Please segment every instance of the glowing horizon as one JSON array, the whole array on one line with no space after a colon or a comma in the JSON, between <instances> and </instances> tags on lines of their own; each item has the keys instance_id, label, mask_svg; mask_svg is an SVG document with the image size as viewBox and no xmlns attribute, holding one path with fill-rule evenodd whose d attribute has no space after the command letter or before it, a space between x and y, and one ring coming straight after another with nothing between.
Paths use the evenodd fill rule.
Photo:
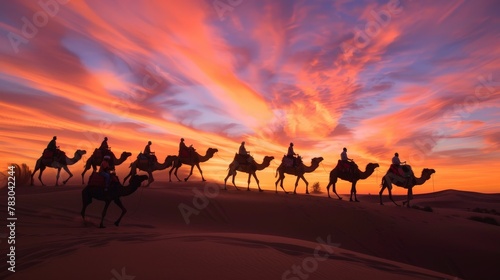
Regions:
<instances>
[{"instance_id":1,"label":"glowing horizon","mask_svg":"<svg viewBox=\"0 0 500 280\"><path fill-rule=\"evenodd\" d=\"M358 193L378 193L381 176L387 171L395 151L412 166L418 177L423 168L434 168L436 172L430 181L414 189L416 193L452 189L498 193L500 176L493 171L500 167L500 95L498 78L500 57L498 29L500 4L493 0L474 3L460 0L437 3L433 1L265 1L227 0L209 1L135 1L23 0L8 2L0 12L0 67L0 108L4 115L0 122L0 164L25 163L33 170L36 160L54 135L58 135L58 144L70 157L76 149L87 149L86 160L106 135L115 155L127 150L134 155L117 169L121 179L127 174L129 165L150 139L160 162L168 155L177 154L179 138L183 137L202 154L210 147L220 150L210 161L201 164L205 177L220 183L242 140L259 163L266 155L275 157L269 168L257 173L264 189L274 189L274 173L291 141L308 166L313 156L325 159L316 171L305 175L310 184L318 181L324 189L328 183L328 173L336 164L344 146L362 170L371 161L381 165L370 178L358 182ZM75 176L69 184L79 184L83 161L69 168ZM350 182L337 181L338 193L349 193ZM293 189L295 178L287 174L284 187L289 191ZM238 186L246 186L247 174L237 173ZM55 171L45 170L44 181L53 183ZM164 180L168 170L154 172L156 180ZM184 165L179 172L184 177L190 170ZM304 193L304 182L299 182L298 192ZM199 180L199 174L195 168L192 180ZM396 193L406 193L398 187Z\"/></svg>"}]
</instances>

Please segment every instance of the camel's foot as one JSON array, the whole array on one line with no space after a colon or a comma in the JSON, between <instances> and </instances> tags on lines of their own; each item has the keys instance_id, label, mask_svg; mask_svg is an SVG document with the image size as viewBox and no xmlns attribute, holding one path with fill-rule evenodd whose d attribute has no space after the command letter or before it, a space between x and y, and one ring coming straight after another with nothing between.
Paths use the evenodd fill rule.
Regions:
<instances>
[{"instance_id":1,"label":"camel's foot","mask_svg":"<svg viewBox=\"0 0 500 280\"><path fill-rule=\"evenodd\" d=\"M117 221L113 224L118 227L119 225L119 221Z\"/></svg>"},{"instance_id":2,"label":"camel's foot","mask_svg":"<svg viewBox=\"0 0 500 280\"><path fill-rule=\"evenodd\" d=\"M259 192L265 192L261 189L259 189Z\"/></svg>"},{"instance_id":3,"label":"camel's foot","mask_svg":"<svg viewBox=\"0 0 500 280\"><path fill-rule=\"evenodd\" d=\"M99 227L100 228L107 228L101 223Z\"/></svg>"},{"instance_id":4,"label":"camel's foot","mask_svg":"<svg viewBox=\"0 0 500 280\"><path fill-rule=\"evenodd\" d=\"M248 189L247 187L247 191L250 191L249 187Z\"/></svg>"},{"instance_id":5,"label":"camel's foot","mask_svg":"<svg viewBox=\"0 0 500 280\"><path fill-rule=\"evenodd\" d=\"M309 192L306 192L306 194L309 194Z\"/></svg>"},{"instance_id":6,"label":"camel's foot","mask_svg":"<svg viewBox=\"0 0 500 280\"><path fill-rule=\"evenodd\" d=\"M381 201L380 204L381 206L385 206L384 205Z\"/></svg>"},{"instance_id":7,"label":"camel's foot","mask_svg":"<svg viewBox=\"0 0 500 280\"><path fill-rule=\"evenodd\" d=\"M342 197L338 197L339 200L342 200Z\"/></svg>"},{"instance_id":8,"label":"camel's foot","mask_svg":"<svg viewBox=\"0 0 500 280\"><path fill-rule=\"evenodd\" d=\"M203 177L202 180L204 183L206 181Z\"/></svg>"},{"instance_id":9,"label":"camel's foot","mask_svg":"<svg viewBox=\"0 0 500 280\"><path fill-rule=\"evenodd\" d=\"M184 181L187 182L188 178L185 178Z\"/></svg>"},{"instance_id":10,"label":"camel's foot","mask_svg":"<svg viewBox=\"0 0 500 280\"><path fill-rule=\"evenodd\" d=\"M361 202L359 200L355 199L356 200L350 199L350 202Z\"/></svg>"},{"instance_id":11,"label":"camel's foot","mask_svg":"<svg viewBox=\"0 0 500 280\"><path fill-rule=\"evenodd\" d=\"M294 191L293 193L295 196L296 192L296 191Z\"/></svg>"}]
</instances>

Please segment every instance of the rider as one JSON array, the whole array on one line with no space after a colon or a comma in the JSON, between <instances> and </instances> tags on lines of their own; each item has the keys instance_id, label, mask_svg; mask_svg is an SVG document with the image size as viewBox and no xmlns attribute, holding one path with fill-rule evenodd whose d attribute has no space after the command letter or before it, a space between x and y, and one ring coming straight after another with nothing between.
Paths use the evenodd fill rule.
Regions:
<instances>
[{"instance_id":1,"label":"rider","mask_svg":"<svg viewBox=\"0 0 500 280\"><path fill-rule=\"evenodd\" d=\"M394 155L393 159L392 157L392 164L397 165L395 166L399 166L402 164L400 163L405 163L406 165L406 161L402 162L401 162L399 158L399 154L396 152Z\"/></svg>"},{"instance_id":2,"label":"rider","mask_svg":"<svg viewBox=\"0 0 500 280\"><path fill-rule=\"evenodd\" d=\"M244 159L248 162L251 162L251 158L249 153L246 149L245 147L245 143L244 141L240 143L242 144L240 145L238 154Z\"/></svg>"},{"instance_id":3,"label":"rider","mask_svg":"<svg viewBox=\"0 0 500 280\"><path fill-rule=\"evenodd\" d=\"M59 148L56 143L57 137L55 136L54 135L52 139L47 146L46 150L52 151L53 160L55 160L58 155Z\"/></svg>"},{"instance_id":4,"label":"rider","mask_svg":"<svg viewBox=\"0 0 500 280\"><path fill-rule=\"evenodd\" d=\"M344 164L348 166L348 171L352 171L351 170L350 166L351 167L353 160L353 159L348 158L347 153L347 148L344 147L343 150L344 151L340 154L341 160Z\"/></svg>"},{"instance_id":5,"label":"rider","mask_svg":"<svg viewBox=\"0 0 500 280\"><path fill-rule=\"evenodd\" d=\"M400 167L402 163L406 164L406 161L402 162L401 162L399 158L399 154L396 152L394 155L393 159L392 157L392 164L396 170L398 170L399 175L403 176L406 174L404 174L406 170L403 170L403 168L400 168Z\"/></svg>"},{"instance_id":6,"label":"rider","mask_svg":"<svg viewBox=\"0 0 500 280\"><path fill-rule=\"evenodd\" d=\"M53 151L55 151L58 147L56 143L57 137L55 136L54 135L52 139L47 146L47 149Z\"/></svg>"},{"instance_id":7,"label":"rider","mask_svg":"<svg viewBox=\"0 0 500 280\"><path fill-rule=\"evenodd\" d=\"M151 152L150 145L151 147L152 143L151 141L148 141L148 143L145 147L143 153L143 155L147 158L150 165L152 164L154 152Z\"/></svg>"},{"instance_id":8,"label":"rider","mask_svg":"<svg viewBox=\"0 0 500 280\"><path fill-rule=\"evenodd\" d=\"M191 144L189 147L184 143L184 138L182 138L180 139L179 148L179 157L188 157L192 155L192 153L191 153L193 148Z\"/></svg>"},{"instance_id":9,"label":"rider","mask_svg":"<svg viewBox=\"0 0 500 280\"><path fill-rule=\"evenodd\" d=\"M294 157L298 154L295 153L293 148L294 144L291 142L288 148L288 151L286 156L292 159L293 161L293 166L295 167L297 163L296 161L296 157Z\"/></svg>"},{"instance_id":10,"label":"rider","mask_svg":"<svg viewBox=\"0 0 500 280\"><path fill-rule=\"evenodd\" d=\"M100 149L103 153L108 151L109 147L107 142L108 140L107 136L106 138L105 136L104 139L101 144L99 148L99 151Z\"/></svg>"},{"instance_id":11,"label":"rider","mask_svg":"<svg viewBox=\"0 0 500 280\"><path fill-rule=\"evenodd\" d=\"M110 175L111 168L109 163L110 157L111 156L106 155L101 163L99 171L99 174L105 178L105 191L107 191L110 185L111 173Z\"/></svg>"},{"instance_id":12,"label":"rider","mask_svg":"<svg viewBox=\"0 0 500 280\"><path fill-rule=\"evenodd\" d=\"M107 142L108 138L106 137L104 137L104 139L101 144L99 148L97 148L101 151L101 155L104 156L111 154L109 152L109 147Z\"/></svg>"}]
</instances>

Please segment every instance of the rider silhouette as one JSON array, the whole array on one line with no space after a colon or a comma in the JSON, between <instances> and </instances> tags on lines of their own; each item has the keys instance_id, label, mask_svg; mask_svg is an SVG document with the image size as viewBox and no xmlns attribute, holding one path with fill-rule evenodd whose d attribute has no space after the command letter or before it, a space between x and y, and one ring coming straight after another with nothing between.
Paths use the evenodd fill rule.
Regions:
<instances>
[{"instance_id":1,"label":"rider silhouette","mask_svg":"<svg viewBox=\"0 0 500 280\"><path fill-rule=\"evenodd\" d=\"M111 173L110 175L111 167L109 161L110 160L110 156L104 156L103 160L100 165L99 174L105 178L105 191L107 191L110 185Z\"/></svg>"},{"instance_id":2,"label":"rider silhouette","mask_svg":"<svg viewBox=\"0 0 500 280\"><path fill-rule=\"evenodd\" d=\"M179 157L190 157L193 155L192 153L194 149L191 144L189 147L184 143L184 138L182 138L180 139L179 148Z\"/></svg>"},{"instance_id":3,"label":"rider silhouette","mask_svg":"<svg viewBox=\"0 0 500 280\"><path fill-rule=\"evenodd\" d=\"M148 141L148 143L145 147L143 153L143 154L148 160L149 165L151 165L153 164L154 156L153 158L154 152L151 152L150 145L151 147L152 143L151 141Z\"/></svg>"},{"instance_id":4,"label":"rider silhouette","mask_svg":"<svg viewBox=\"0 0 500 280\"><path fill-rule=\"evenodd\" d=\"M57 137L55 136L54 135L52 139L48 144L46 150L51 151L52 151L52 159L54 162L59 155L59 148L56 143Z\"/></svg>"}]
</instances>

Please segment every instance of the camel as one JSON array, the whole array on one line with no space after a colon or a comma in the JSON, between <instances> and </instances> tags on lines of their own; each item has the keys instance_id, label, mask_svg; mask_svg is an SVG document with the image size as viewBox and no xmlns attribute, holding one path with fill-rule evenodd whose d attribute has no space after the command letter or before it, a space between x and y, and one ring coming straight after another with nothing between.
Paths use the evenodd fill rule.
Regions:
<instances>
[{"instance_id":1,"label":"camel","mask_svg":"<svg viewBox=\"0 0 500 280\"><path fill-rule=\"evenodd\" d=\"M67 179L63 181L63 184L66 184L73 175L70 171L67 166L72 165L79 161L86 152L85 150L76 150L73 158L68 158L62 151L63 155L59 158L55 160L51 158L46 158L40 157L36 162L35 168L31 176L31 185L34 185L34 181L33 177L38 170L40 171L38 178L44 187L45 185L41 178L44 170L48 167L57 169L56 182L56 186L58 186L58 182L60 175L61 168L63 169L70 175Z\"/></svg>"},{"instance_id":2,"label":"camel","mask_svg":"<svg viewBox=\"0 0 500 280\"><path fill-rule=\"evenodd\" d=\"M372 175L375 170L380 165L377 163L368 163L366 167L364 172L359 169L356 164L356 169L353 173L345 172L341 171L338 164L330 173L330 180L327 189L328 197L331 198L330 193L329 195L330 186L332 186L332 190L337 196L341 200L343 199L337 194L336 189L336 183L338 178L352 183L350 198L350 202L351 201L359 202L356 195L356 184L358 180L368 179L367 178ZM354 193L354 201L352 198Z\"/></svg>"},{"instance_id":3,"label":"camel","mask_svg":"<svg viewBox=\"0 0 500 280\"><path fill-rule=\"evenodd\" d=\"M272 156L265 156L263 160L260 164L254 162L250 164L241 164L236 161L236 155L234 160L229 166L228 170L229 170L228 174L224 180L224 190L227 190L226 183L228 178L232 175L232 182L235 188L239 190L235 184L235 177L238 171L248 173L248 180L247 191L250 191L249 186L251 179L251 175L255 178L260 192L264 191L260 188L259 181L256 175L256 171L266 169L270 164L270 162L275 158Z\"/></svg>"},{"instance_id":4,"label":"camel","mask_svg":"<svg viewBox=\"0 0 500 280\"><path fill-rule=\"evenodd\" d=\"M106 214L108 208L112 200L121 208L122 212L119 218L114 222L115 226L119 226L120 221L127 211L121 202L120 197L129 195L133 193L141 186L142 182L148 179L148 175L133 175L131 178L128 186L123 186L117 182L116 184L111 186L109 190L105 190L103 186L87 185L82 191L82 199L83 207L82 205L81 215L85 223L85 212L88 205L91 204L93 198L106 202L103 210L100 224L100 228L104 228L104 218Z\"/></svg>"},{"instance_id":5,"label":"camel","mask_svg":"<svg viewBox=\"0 0 500 280\"><path fill-rule=\"evenodd\" d=\"M285 177L285 173L297 176L295 184L294 194L296 194L296 189L298 185L299 179L302 179L306 184L306 194L309 194L308 187L308 182L305 178L303 174L312 172L318 168L320 163L323 159L323 157L316 157L311 160L311 166L305 166L301 161L299 166L295 167L289 166L283 166L283 161L277 169L275 177L279 174L280 175L278 179L275 183L275 187L276 187L275 191L277 194L277 188L278 182L280 182L280 186L285 193L289 193L283 188L283 182Z\"/></svg>"},{"instance_id":6,"label":"camel","mask_svg":"<svg viewBox=\"0 0 500 280\"><path fill-rule=\"evenodd\" d=\"M426 181L430 179L431 175L436 172L434 169L423 168L420 178L416 178L412 171L410 177L406 179L402 176L395 174L389 170L386 174L382 179L381 186L381 190L379 193L380 201L380 205L384 205L382 201L382 196L383 192L387 187L389 194L389 198L395 205L400 206L392 199L392 182L398 186L403 187L408 189L407 196L407 200L402 203L408 207L410 207L410 201L413 197L412 188L417 185L423 185Z\"/></svg>"},{"instance_id":7,"label":"camel","mask_svg":"<svg viewBox=\"0 0 500 280\"><path fill-rule=\"evenodd\" d=\"M86 162L84 170L82 173L82 184L84 184L84 174L92 167L94 172L97 171L97 166L100 166L103 157L96 157L94 151L94 153ZM111 166L116 166L122 164L126 159L132 155L130 152L123 151L119 159L115 157L114 153L110 152L111 160Z\"/></svg>"},{"instance_id":8,"label":"camel","mask_svg":"<svg viewBox=\"0 0 500 280\"><path fill-rule=\"evenodd\" d=\"M147 172L149 177L147 188L151 183L155 182L153 177L152 172L158 170L163 170L171 166L176 159L178 157L169 155L162 164L158 163L155 156L154 163L151 167L147 161L144 161L136 160L129 165L131 169L128 175L124 178L123 183L124 184L128 178L132 176L137 174L137 169Z\"/></svg>"},{"instance_id":9,"label":"camel","mask_svg":"<svg viewBox=\"0 0 500 280\"><path fill-rule=\"evenodd\" d=\"M205 155L203 156L197 153L198 152L193 152L196 154L192 157L177 157L177 158L169 172L169 180L171 183L171 175L173 170L175 169L174 174L178 181L181 181L177 175L178 168L179 169L182 165L183 164L190 165L191 169L189 175L183 181L187 181L192 174L193 172L194 167L195 165L198 169L202 178L202 181L206 181L203 176L203 173L200 167L199 163L208 161L209 159L213 157L216 152L218 152L218 149L212 148L208 148Z\"/></svg>"}]
</instances>

